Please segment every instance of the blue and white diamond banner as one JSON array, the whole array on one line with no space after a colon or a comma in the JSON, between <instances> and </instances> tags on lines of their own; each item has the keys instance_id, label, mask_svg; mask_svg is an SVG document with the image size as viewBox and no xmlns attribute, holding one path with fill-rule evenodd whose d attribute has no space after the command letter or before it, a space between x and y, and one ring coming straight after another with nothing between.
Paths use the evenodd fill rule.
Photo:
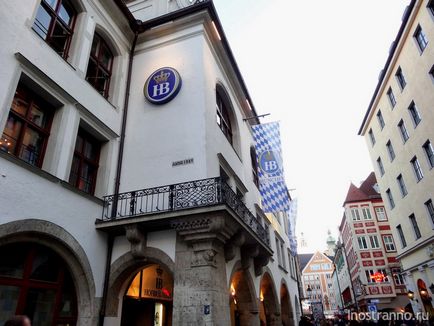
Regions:
<instances>
[{"instance_id":1,"label":"blue and white diamond banner","mask_svg":"<svg viewBox=\"0 0 434 326\"><path fill-rule=\"evenodd\" d=\"M262 208L264 212L273 213L284 211L286 212L290 210L290 201L288 191L284 180L283 165L281 150L280 127L279 122L271 122L273 123L260 124L252 126L258 163L259 188L262 199Z\"/></svg>"}]
</instances>

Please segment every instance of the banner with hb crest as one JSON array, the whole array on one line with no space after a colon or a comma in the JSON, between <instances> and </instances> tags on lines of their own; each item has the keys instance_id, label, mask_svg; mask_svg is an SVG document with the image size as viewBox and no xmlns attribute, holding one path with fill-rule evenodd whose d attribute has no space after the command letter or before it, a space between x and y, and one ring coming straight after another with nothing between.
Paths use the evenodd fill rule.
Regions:
<instances>
[{"instance_id":1,"label":"banner with hb crest","mask_svg":"<svg viewBox=\"0 0 434 326\"><path fill-rule=\"evenodd\" d=\"M280 127L279 122L272 122L270 123L254 125L252 126L258 163L259 188L262 199L262 210L267 213L288 212L290 209L290 200L287 188L284 180L283 165L280 134Z\"/></svg>"}]
</instances>

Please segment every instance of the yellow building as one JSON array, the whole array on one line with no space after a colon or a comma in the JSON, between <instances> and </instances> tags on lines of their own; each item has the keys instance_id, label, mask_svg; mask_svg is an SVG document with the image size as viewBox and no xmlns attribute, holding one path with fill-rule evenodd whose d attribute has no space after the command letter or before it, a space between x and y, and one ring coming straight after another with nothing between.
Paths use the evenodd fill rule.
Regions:
<instances>
[{"instance_id":1,"label":"yellow building","mask_svg":"<svg viewBox=\"0 0 434 326\"><path fill-rule=\"evenodd\" d=\"M409 293L415 292L412 302L413 310L433 313L432 299L434 292L434 166L433 144L434 140L434 65L434 0L412 0L404 14L402 24L395 40L392 44L388 58L358 133L365 137L386 209L394 235L397 240L398 254Z\"/></svg>"}]
</instances>

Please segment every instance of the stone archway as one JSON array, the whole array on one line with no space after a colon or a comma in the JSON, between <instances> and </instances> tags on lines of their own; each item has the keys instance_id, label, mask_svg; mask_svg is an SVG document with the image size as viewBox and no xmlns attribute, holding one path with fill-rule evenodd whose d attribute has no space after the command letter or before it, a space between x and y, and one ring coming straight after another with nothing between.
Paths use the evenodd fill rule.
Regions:
<instances>
[{"instance_id":1,"label":"stone archway","mask_svg":"<svg viewBox=\"0 0 434 326\"><path fill-rule=\"evenodd\" d=\"M260 303L260 307L259 311L260 319L260 325L269 326L276 326L281 325L280 307L278 299L275 288L275 284L272 278L270 273L265 272L261 280L260 285L260 297L259 295Z\"/></svg>"},{"instance_id":2,"label":"stone archway","mask_svg":"<svg viewBox=\"0 0 434 326\"><path fill-rule=\"evenodd\" d=\"M234 272L232 273L229 292L230 292L231 324L233 326L259 326L258 307L253 281L248 271L240 268L234 268Z\"/></svg>"},{"instance_id":3,"label":"stone archway","mask_svg":"<svg viewBox=\"0 0 434 326\"><path fill-rule=\"evenodd\" d=\"M53 223L43 220L30 219L26 220L20 220L0 225L0 246L9 244L22 243L26 242L39 244L51 249L61 257L66 263L70 271L73 282L76 288L78 317L77 318L77 325L95 325L97 321L98 312L95 301L95 285L91 267L85 251L74 237L63 228Z\"/></svg>"},{"instance_id":4,"label":"stone archway","mask_svg":"<svg viewBox=\"0 0 434 326\"><path fill-rule=\"evenodd\" d=\"M122 301L128 287L136 274L143 268L152 264L158 264L171 273L174 274L174 261L165 253L159 249L150 247L146 247L143 252L143 258L135 258L131 252L126 253L113 262L111 268L106 310L106 317L118 317L119 319L122 309Z\"/></svg>"},{"instance_id":5,"label":"stone archway","mask_svg":"<svg viewBox=\"0 0 434 326\"><path fill-rule=\"evenodd\" d=\"M291 302L290 296L286 285L283 281L280 288L280 292L281 312L282 326L295 326L294 318L293 313L293 308Z\"/></svg>"},{"instance_id":6,"label":"stone archway","mask_svg":"<svg viewBox=\"0 0 434 326\"><path fill-rule=\"evenodd\" d=\"M432 299L429 294L429 290L427 288L426 284L422 279L418 279L417 281L417 285L420 298L421 299L424 310L431 315L434 315L434 309L432 303L431 304Z\"/></svg>"}]
</instances>

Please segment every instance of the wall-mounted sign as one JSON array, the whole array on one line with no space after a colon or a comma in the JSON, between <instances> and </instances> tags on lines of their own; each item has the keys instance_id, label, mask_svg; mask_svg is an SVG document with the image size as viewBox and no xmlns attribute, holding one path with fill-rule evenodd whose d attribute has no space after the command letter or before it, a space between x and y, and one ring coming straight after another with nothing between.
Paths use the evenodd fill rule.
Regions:
<instances>
[{"instance_id":1,"label":"wall-mounted sign","mask_svg":"<svg viewBox=\"0 0 434 326\"><path fill-rule=\"evenodd\" d=\"M189 159L179 160L181 161L176 161L172 162L172 167L174 167L183 165L192 164L194 163L194 159L192 158L187 158Z\"/></svg>"},{"instance_id":2,"label":"wall-mounted sign","mask_svg":"<svg viewBox=\"0 0 434 326\"><path fill-rule=\"evenodd\" d=\"M168 67L164 67L157 70L149 76L145 84L144 89L144 95L148 101L154 104L163 104L168 102L172 100L178 93L181 88L182 82L181 78L178 72L173 68Z\"/></svg>"}]
</instances>

